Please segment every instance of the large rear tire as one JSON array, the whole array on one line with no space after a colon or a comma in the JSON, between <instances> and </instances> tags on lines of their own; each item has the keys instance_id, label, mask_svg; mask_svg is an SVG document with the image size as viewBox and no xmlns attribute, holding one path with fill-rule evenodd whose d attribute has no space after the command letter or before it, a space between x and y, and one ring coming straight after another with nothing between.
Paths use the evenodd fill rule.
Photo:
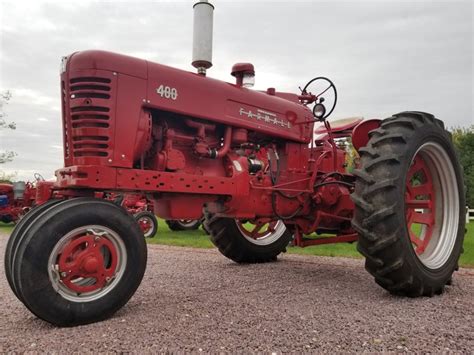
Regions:
<instances>
[{"instance_id":1,"label":"large rear tire","mask_svg":"<svg viewBox=\"0 0 474 355\"><path fill-rule=\"evenodd\" d=\"M210 238L212 242L224 256L238 263L260 263L264 262L275 261L280 253L285 251L292 237L291 233L286 227L282 221L276 221L263 226L260 230L258 227L246 229L246 225L236 219L213 217L206 213L206 219L204 223L207 229L210 233Z\"/></svg>"},{"instance_id":2,"label":"large rear tire","mask_svg":"<svg viewBox=\"0 0 474 355\"><path fill-rule=\"evenodd\" d=\"M450 135L444 128L443 123L430 114L419 112L404 112L382 121L380 128L369 132L370 139L366 147L360 149L361 161L361 169L353 171L356 178L356 185L353 197L356 206L353 222L353 226L359 234L358 250L366 257L366 268L374 277L376 282L391 293L413 297L422 296L430 296L442 293L445 285L449 283L453 273L458 267L458 261L461 253L465 230L464 208L465 202L462 172Z\"/></svg>"},{"instance_id":3,"label":"large rear tire","mask_svg":"<svg viewBox=\"0 0 474 355\"><path fill-rule=\"evenodd\" d=\"M52 206L35 219L28 229L20 238L13 259L13 281L16 286L19 299L38 317L53 324L61 326L72 326L91 323L108 318L125 304L135 292L141 281L145 270L147 257L146 246L142 232L133 218L122 208L105 200L82 198L69 200Z\"/></svg>"}]
</instances>

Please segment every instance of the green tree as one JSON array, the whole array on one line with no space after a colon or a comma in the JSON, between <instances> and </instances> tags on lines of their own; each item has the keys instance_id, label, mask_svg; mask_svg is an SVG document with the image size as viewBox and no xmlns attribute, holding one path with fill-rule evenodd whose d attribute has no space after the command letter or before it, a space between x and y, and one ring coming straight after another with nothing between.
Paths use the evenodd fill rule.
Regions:
<instances>
[{"instance_id":1,"label":"green tree","mask_svg":"<svg viewBox=\"0 0 474 355\"><path fill-rule=\"evenodd\" d=\"M12 130L16 129L16 125L14 122L10 122L6 121L6 114L4 111L4 106L8 103L12 96L11 92L9 90L0 93L0 129ZM13 160L13 158L17 155L14 151L6 150L0 150L0 164L2 164Z\"/></svg>"},{"instance_id":2,"label":"green tree","mask_svg":"<svg viewBox=\"0 0 474 355\"><path fill-rule=\"evenodd\" d=\"M470 208L474 208L474 124L470 128L456 128L452 130L453 141L459 153L460 161L463 167L464 171L464 181L467 189L466 194L466 203Z\"/></svg>"}]
</instances>

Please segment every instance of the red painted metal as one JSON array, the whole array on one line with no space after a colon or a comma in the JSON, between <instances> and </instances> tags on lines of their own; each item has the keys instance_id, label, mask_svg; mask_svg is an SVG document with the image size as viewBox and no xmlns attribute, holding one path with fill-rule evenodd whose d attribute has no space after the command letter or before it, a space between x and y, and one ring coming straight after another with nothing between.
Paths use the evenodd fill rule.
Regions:
<instances>
[{"instance_id":1,"label":"red painted metal","mask_svg":"<svg viewBox=\"0 0 474 355\"><path fill-rule=\"evenodd\" d=\"M310 242L318 244L330 241L353 241L354 233L350 224L354 207L350 197L354 187L354 177L345 171L345 148L335 143L334 139L351 136L355 126L361 127L360 119L324 125L324 137L313 140L314 117L307 105L315 100L314 95L299 95L271 90L259 92L207 77L134 58L101 51L86 51L72 54L67 61L66 71L61 74L65 167L56 171L57 180L52 193L55 197L92 196L114 193L146 193L157 215L166 219L201 219L203 207L218 216L246 220L258 226L282 219L290 229L303 235L321 231L335 235L333 239Z\"/></svg>"},{"instance_id":2,"label":"red painted metal","mask_svg":"<svg viewBox=\"0 0 474 355\"><path fill-rule=\"evenodd\" d=\"M4 206L0 206L0 221L5 223L16 222L33 207L35 203L36 189L35 185L30 182L25 182L25 189L23 193L23 197L19 198L15 198L14 189L12 184L4 183L0 184L0 196L6 198L7 204Z\"/></svg>"},{"instance_id":3,"label":"red painted metal","mask_svg":"<svg viewBox=\"0 0 474 355\"><path fill-rule=\"evenodd\" d=\"M354 234L336 236L334 237L323 237L319 238L311 239L304 238L298 246L305 247L317 245L329 244L340 243L349 243L354 242L358 240L358 236L356 233L352 233Z\"/></svg>"},{"instance_id":4,"label":"red painted metal","mask_svg":"<svg viewBox=\"0 0 474 355\"><path fill-rule=\"evenodd\" d=\"M423 254L431 239L435 225L435 208L436 204L434 187L430 170L423 157L418 154L414 159L407 175L405 199L407 227L409 232L410 238L417 254Z\"/></svg>"},{"instance_id":5,"label":"red painted metal","mask_svg":"<svg viewBox=\"0 0 474 355\"><path fill-rule=\"evenodd\" d=\"M143 217L138 220L138 223L143 233L144 234L145 234L150 231L153 227L150 220L146 217Z\"/></svg>"},{"instance_id":6,"label":"red painted metal","mask_svg":"<svg viewBox=\"0 0 474 355\"><path fill-rule=\"evenodd\" d=\"M275 231L275 228L278 222L279 221L268 221L268 222L262 219L248 227L245 222L239 221L236 222L240 231L247 236L254 239L258 239L263 237Z\"/></svg>"},{"instance_id":7,"label":"red painted metal","mask_svg":"<svg viewBox=\"0 0 474 355\"><path fill-rule=\"evenodd\" d=\"M61 253L58 260L59 272L61 276L61 282L67 287L78 294L98 290L104 287L115 274L118 260L117 251L113 243L105 237L99 237L87 234L85 235L79 235L67 243ZM82 283L77 281L81 279L89 279L93 282ZM105 263L104 254L108 254L108 259Z\"/></svg>"},{"instance_id":8,"label":"red painted metal","mask_svg":"<svg viewBox=\"0 0 474 355\"><path fill-rule=\"evenodd\" d=\"M366 120L361 122L353 128L352 133L352 143L354 147L357 151L362 147L366 146L369 140L369 132L379 127L381 120L379 119L372 119Z\"/></svg>"}]
</instances>

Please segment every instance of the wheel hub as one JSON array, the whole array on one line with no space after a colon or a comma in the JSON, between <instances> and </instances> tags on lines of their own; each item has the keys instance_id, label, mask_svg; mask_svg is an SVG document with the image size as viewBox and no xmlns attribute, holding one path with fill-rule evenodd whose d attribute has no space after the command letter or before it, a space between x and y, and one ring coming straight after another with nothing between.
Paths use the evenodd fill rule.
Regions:
<instances>
[{"instance_id":1,"label":"wheel hub","mask_svg":"<svg viewBox=\"0 0 474 355\"><path fill-rule=\"evenodd\" d=\"M96 299L105 293L112 287L112 281L119 277L125 268L126 258L125 246L115 234L104 227L100 228L83 228L69 232L56 246L51 254L50 259L51 270L50 277L56 290L66 298L75 301L84 301Z\"/></svg>"},{"instance_id":2,"label":"wheel hub","mask_svg":"<svg viewBox=\"0 0 474 355\"><path fill-rule=\"evenodd\" d=\"M99 259L94 256L88 256L83 262L81 266L81 270L88 274L92 274L98 271L99 267Z\"/></svg>"},{"instance_id":3,"label":"wheel hub","mask_svg":"<svg viewBox=\"0 0 474 355\"><path fill-rule=\"evenodd\" d=\"M145 217L141 217L138 222L141 229L143 233L147 233L152 227L151 223L149 219Z\"/></svg>"}]
</instances>

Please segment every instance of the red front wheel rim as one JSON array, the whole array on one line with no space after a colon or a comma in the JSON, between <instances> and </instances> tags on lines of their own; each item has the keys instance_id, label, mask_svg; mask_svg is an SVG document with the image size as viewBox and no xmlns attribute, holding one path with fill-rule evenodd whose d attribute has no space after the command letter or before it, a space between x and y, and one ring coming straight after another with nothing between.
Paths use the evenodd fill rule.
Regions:
<instances>
[{"instance_id":1,"label":"red front wheel rim","mask_svg":"<svg viewBox=\"0 0 474 355\"><path fill-rule=\"evenodd\" d=\"M79 302L92 301L102 297L116 286L125 269L127 255L125 246L119 235L107 227L92 225L76 229L66 234L54 247L49 258L49 276L53 286L59 294L70 301Z\"/></svg>"},{"instance_id":2,"label":"red front wheel rim","mask_svg":"<svg viewBox=\"0 0 474 355\"><path fill-rule=\"evenodd\" d=\"M154 223L151 218L147 216L143 216L138 219L138 221L137 221L145 237L146 237L150 236L153 231L154 227Z\"/></svg>"}]
</instances>

